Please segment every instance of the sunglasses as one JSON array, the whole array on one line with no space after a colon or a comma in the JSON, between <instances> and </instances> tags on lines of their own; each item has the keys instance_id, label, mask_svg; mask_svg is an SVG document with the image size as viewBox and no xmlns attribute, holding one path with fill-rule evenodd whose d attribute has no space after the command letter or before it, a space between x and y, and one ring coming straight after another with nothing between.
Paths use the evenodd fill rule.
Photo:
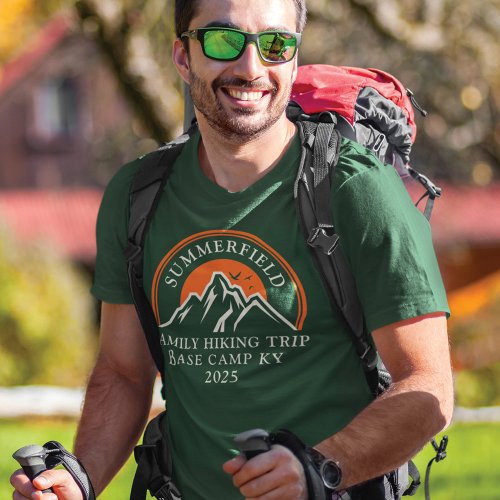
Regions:
<instances>
[{"instance_id":1,"label":"sunglasses","mask_svg":"<svg viewBox=\"0 0 500 500\"><path fill-rule=\"evenodd\" d=\"M294 57L301 40L301 34L283 31L269 31L257 33L249 33L239 30L231 28L211 27L207 27L184 32L180 35L182 39L186 37L200 41L204 55L209 58L219 61L233 61L239 58L245 50L248 44L252 42L256 45L260 58L267 63L279 64L291 61Z\"/></svg>"}]
</instances>

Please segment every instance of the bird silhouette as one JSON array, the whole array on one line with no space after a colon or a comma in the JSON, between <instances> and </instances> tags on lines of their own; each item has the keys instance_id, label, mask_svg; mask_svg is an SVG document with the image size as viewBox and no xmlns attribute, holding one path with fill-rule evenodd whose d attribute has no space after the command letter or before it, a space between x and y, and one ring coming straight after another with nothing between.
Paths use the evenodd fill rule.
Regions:
<instances>
[{"instance_id":1,"label":"bird silhouette","mask_svg":"<svg viewBox=\"0 0 500 500\"><path fill-rule=\"evenodd\" d=\"M241 270L240 272L235 275L233 275L230 271L229 273L231 278L237 281L238 280L240 275L241 275Z\"/></svg>"}]
</instances>

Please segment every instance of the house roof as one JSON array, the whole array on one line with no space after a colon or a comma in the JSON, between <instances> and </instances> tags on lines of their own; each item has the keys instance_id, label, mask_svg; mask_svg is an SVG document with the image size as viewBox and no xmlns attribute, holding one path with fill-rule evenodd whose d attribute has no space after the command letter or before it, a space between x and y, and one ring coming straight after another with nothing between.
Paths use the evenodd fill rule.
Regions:
<instances>
[{"instance_id":1,"label":"house roof","mask_svg":"<svg viewBox=\"0 0 500 500\"><path fill-rule=\"evenodd\" d=\"M20 55L5 65L0 70L0 97L13 87L36 67L36 65L42 63L45 56L53 50L66 36L71 28L72 22L69 16L62 14L52 18L51 20L25 48Z\"/></svg>"},{"instance_id":2,"label":"house roof","mask_svg":"<svg viewBox=\"0 0 500 500\"><path fill-rule=\"evenodd\" d=\"M95 258L96 253L95 232L95 227L98 210L102 196L102 191L95 189L67 189L61 190L0 191L0 221L7 226L21 242L45 241L51 244L64 255L73 259L91 263Z\"/></svg>"},{"instance_id":3,"label":"house roof","mask_svg":"<svg viewBox=\"0 0 500 500\"><path fill-rule=\"evenodd\" d=\"M101 189L76 189L48 190L26 190L0 191L0 217L21 241L47 240L51 242L65 255L74 259L92 262L95 257L95 223L102 195ZM500 183L483 188L447 185L443 186L443 197L436 201L431 220L433 235L436 246L444 246L455 243L484 244L500 244ZM413 197L418 196L412 187Z\"/></svg>"},{"instance_id":4,"label":"house roof","mask_svg":"<svg viewBox=\"0 0 500 500\"><path fill-rule=\"evenodd\" d=\"M445 246L457 243L488 244L500 244L500 182L483 187L471 186L462 186L442 184L437 183L442 189L442 196L435 201L434 207L431 218L433 237L436 246ZM414 199L419 199L414 185L412 185L410 191ZM418 206L423 210L425 206L425 200Z\"/></svg>"}]
</instances>

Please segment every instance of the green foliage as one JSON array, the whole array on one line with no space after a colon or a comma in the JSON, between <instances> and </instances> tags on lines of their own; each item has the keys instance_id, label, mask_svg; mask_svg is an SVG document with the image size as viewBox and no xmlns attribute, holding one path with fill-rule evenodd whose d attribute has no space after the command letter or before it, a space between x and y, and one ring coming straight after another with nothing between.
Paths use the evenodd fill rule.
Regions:
<instances>
[{"instance_id":1,"label":"green foliage","mask_svg":"<svg viewBox=\"0 0 500 500\"><path fill-rule=\"evenodd\" d=\"M464 370L457 373L455 379L456 400L458 405L468 407L493 406L500 405L500 362L491 366L470 370Z\"/></svg>"},{"instance_id":2,"label":"green foliage","mask_svg":"<svg viewBox=\"0 0 500 500\"><path fill-rule=\"evenodd\" d=\"M83 384L89 371L96 337L94 329L92 303L88 290L89 284L71 264L57 255L49 248L41 245L26 247L17 244L2 231L0 242L0 334L0 385L53 384L68 386L78 386Z\"/></svg>"}]
</instances>

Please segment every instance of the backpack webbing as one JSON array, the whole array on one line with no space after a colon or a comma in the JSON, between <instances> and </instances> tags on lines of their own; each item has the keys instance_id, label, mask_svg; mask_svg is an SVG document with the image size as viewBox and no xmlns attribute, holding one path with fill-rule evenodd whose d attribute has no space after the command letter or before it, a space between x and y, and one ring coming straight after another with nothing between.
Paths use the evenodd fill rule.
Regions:
<instances>
[{"instance_id":1,"label":"backpack webbing","mask_svg":"<svg viewBox=\"0 0 500 500\"><path fill-rule=\"evenodd\" d=\"M332 303L333 307L339 309L346 323L358 355L362 362L368 383L374 395L378 395L387 385L389 375L383 370L378 370L378 356L365 325L364 316L350 268L338 245L339 237L336 233L333 219L331 197L331 185L340 150L341 136L334 122L321 122L297 121L303 147L301 162L296 179L294 193L297 205L297 210L307 242L311 249L321 277ZM327 113L326 119L330 119Z\"/></svg>"},{"instance_id":2,"label":"backpack webbing","mask_svg":"<svg viewBox=\"0 0 500 500\"><path fill-rule=\"evenodd\" d=\"M150 222L154 214L170 172L185 143L189 139L190 130L174 141L142 158L139 168L132 182L129 194L128 242L124 252L128 265L128 279L135 307L147 340L150 352L163 380L164 376L164 363L156 319L143 286L143 264L144 242Z\"/></svg>"}]
</instances>

